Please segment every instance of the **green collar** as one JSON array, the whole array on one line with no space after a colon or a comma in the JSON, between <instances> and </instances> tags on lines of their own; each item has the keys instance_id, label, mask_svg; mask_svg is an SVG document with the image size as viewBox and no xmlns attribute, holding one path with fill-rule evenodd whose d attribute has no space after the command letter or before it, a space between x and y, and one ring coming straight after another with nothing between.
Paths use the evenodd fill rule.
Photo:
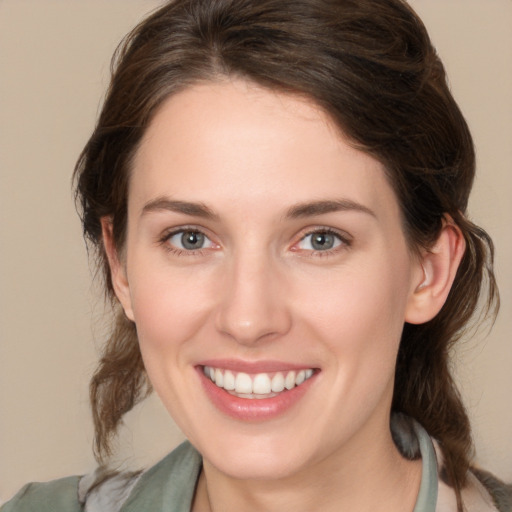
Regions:
<instances>
[{"instance_id":1,"label":"green collar","mask_svg":"<svg viewBox=\"0 0 512 512\"><path fill-rule=\"evenodd\" d=\"M422 461L422 475L419 493L413 512L435 512L437 503L438 487L438 479L437 460L432 441L430 437L424 429L416 422L414 422L414 428L419 444Z\"/></svg>"}]
</instances>

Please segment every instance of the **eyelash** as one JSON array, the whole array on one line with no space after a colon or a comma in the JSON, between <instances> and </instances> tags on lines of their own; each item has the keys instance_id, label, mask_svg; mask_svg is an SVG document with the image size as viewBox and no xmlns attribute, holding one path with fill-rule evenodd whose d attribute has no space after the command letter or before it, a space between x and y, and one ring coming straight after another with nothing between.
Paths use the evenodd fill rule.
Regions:
<instances>
[{"instance_id":1,"label":"eyelash","mask_svg":"<svg viewBox=\"0 0 512 512\"><path fill-rule=\"evenodd\" d=\"M320 250L304 250L309 253L307 257L329 257L334 256L340 252L351 247L352 243L351 237L346 233L335 230L332 228L324 227L320 227L311 230L307 230L293 246L291 250L298 252L304 249L294 248L308 237L317 234L327 235L335 237L340 243L336 246L330 249Z\"/></svg>"},{"instance_id":2,"label":"eyelash","mask_svg":"<svg viewBox=\"0 0 512 512\"><path fill-rule=\"evenodd\" d=\"M160 245L162 245L166 251L174 255L179 256L197 256L204 255L205 248L201 248L196 250L191 250L183 249L176 247L169 243L170 239L175 236L180 234L191 233L202 235L213 244L209 236L201 229L197 227L193 226L182 226L164 234L158 241Z\"/></svg>"},{"instance_id":3,"label":"eyelash","mask_svg":"<svg viewBox=\"0 0 512 512\"><path fill-rule=\"evenodd\" d=\"M335 230L331 228L323 227L304 231L299 240L293 244L291 250L294 252L307 252L309 256L301 255L305 257L327 257L332 256L345 249L351 247L352 243L351 238L346 233ZM210 237L205 233L203 229L193 226L184 226L165 233L157 242L163 246L166 251L177 256L200 256L205 254L205 252L211 248L202 248L195 250L189 250L176 247L169 243L170 239L175 236L180 234L191 233L202 235L213 244ZM313 250L296 248L296 246L305 240L308 236L313 236L316 234L321 234L335 237L340 243L336 246L332 248L323 250Z\"/></svg>"}]
</instances>

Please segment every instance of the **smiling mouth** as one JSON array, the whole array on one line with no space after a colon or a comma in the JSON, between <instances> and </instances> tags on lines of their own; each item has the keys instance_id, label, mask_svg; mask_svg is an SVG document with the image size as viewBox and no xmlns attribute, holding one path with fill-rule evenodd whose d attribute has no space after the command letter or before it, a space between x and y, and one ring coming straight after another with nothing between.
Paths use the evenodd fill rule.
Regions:
<instances>
[{"instance_id":1,"label":"smiling mouth","mask_svg":"<svg viewBox=\"0 0 512 512\"><path fill-rule=\"evenodd\" d=\"M251 374L240 372L235 372L225 369L208 366L203 366L203 374L212 381L216 386L225 390L231 394L240 398L253 399L258 399L271 398L299 386L309 379L314 375L315 370L311 368L303 369L297 371L293 370L288 371Z\"/></svg>"}]
</instances>

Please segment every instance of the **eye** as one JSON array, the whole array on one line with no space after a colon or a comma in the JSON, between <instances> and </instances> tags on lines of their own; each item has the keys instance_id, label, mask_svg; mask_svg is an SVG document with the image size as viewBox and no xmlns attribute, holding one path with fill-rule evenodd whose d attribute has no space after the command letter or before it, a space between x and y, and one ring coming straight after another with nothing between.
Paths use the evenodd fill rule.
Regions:
<instances>
[{"instance_id":1,"label":"eye","mask_svg":"<svg viewBox=\"0 0 512 512\"><path fill-rule=\"evenodd\" d=\"M213 248L214 244L205 234L198 230L184 229L169 234L164 240L175 249L181 251L195 251L203 249Z\"/></svg>"},{"instance_id":2,"label":"eye","mask_svg":"<svg viewBox=\"0 0 512 512\"><path fill-rule=\"evenodd\" d=\"M298 250L315 251L327 251L335 249L344 244L349 245L347 240L335 232L328 230L319 230L314 232L306 234L298 243L296 246Z\"/></svg>"}]
</instances>

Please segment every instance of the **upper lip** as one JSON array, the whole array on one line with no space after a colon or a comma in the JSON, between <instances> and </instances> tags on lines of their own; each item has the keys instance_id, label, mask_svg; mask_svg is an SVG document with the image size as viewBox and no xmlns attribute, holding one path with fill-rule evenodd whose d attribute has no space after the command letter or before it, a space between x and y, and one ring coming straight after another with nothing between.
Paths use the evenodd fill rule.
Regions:
<instances>
[{"instance_id":1,"label":"upper lip","mask_svg":"<svg viewBox=\"0 0 512 512\"><path fill-rule=\"evenodd\" d=\"M310 368L317 368L307 363L295 363L273 360L248 361L236 359L212 359L201 361L197 366L206 366L233 371L238 372L242 372L251 374L258 373L286 371L307 369Z\"/></svg>"}]
</instances>

